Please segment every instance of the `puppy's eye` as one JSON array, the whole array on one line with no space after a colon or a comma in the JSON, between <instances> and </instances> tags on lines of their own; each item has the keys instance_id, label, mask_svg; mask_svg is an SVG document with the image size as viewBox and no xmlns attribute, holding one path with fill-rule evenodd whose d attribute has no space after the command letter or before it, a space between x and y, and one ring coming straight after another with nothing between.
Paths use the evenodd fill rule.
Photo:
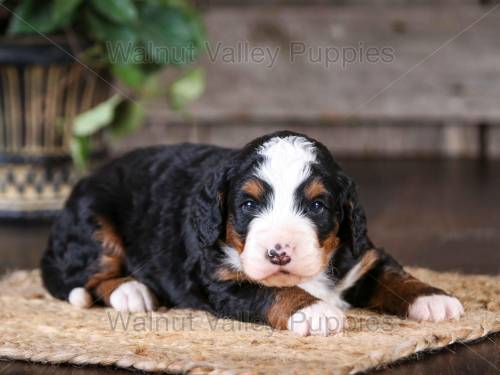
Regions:
<instances>
[{"instance_id":1,"label":"puppy's eye","mask_svg":"<svg viewBox=\"0 0 500 375\"><path fill-rule=\"evenodd\" d=\"M318 214L322 213L326 210L326 206L320 201L318 200L312 202L309 207L309 212L316 214Z\"/></svg>"},{"instance_id":2,"label":"puppy's eye","mask_svg":"<svg viewBox=\"0 0 500 375\"><path fill-rule=\"evenodd\" d=\"M248 212L252 212L256 210L258 207L258 202L257 202L253 200L247 200L241 205L241 209L244 211Z\"/></svg>"}]
</instances>

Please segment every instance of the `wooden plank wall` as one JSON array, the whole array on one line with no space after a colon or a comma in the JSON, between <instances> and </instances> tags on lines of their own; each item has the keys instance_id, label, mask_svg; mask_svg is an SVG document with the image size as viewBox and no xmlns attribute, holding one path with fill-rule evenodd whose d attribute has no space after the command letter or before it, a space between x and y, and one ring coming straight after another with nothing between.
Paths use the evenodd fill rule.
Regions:
<instances>
[{"instance_id":1,"label":"wooden plank wall","mask_svg":"<svg viewBox=\"0 0 500 375\"><path fill-rule=\"evenodd\" d=\"M151 143L172 143L180 141L208 142L229 146L239 146L255 136L277 129L287 128L308 133L321 139L338 154L360 156L409 156L500 157L500 63L500 4L483 4L473 0L367 1L311 1L232 2L214 1L201 1L211 47L200 62L207 72L207 89L205 95L190 107L190 116L186 118L170 111L163 100L149 103L150 122L144 130L122 143L118 150ZM262 48L264 57L250 57L249 52ZM168 71L164 78L167 83L170 78Z\"/></svg>"}]
</instances>

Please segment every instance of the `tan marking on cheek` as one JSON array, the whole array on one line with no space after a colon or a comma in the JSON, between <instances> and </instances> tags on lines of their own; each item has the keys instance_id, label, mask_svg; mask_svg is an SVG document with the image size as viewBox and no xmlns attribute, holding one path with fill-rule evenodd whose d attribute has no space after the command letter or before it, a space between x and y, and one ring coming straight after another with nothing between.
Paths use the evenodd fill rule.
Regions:
<instances>
[{"instance_id":1,"label":"tan marking on cheek","mask_svg":"<svg viewBox=\"0 0 500 375\"><path fill-rule=\"evenodd\" d=\"M283 288L278 290L275 296L275 299L267 313L267 318L268 322L272 327L283 330L287 329L288 319L296 312L301 309L311 305L319 300L298 287L292 287L290 288Z\"/></svg>"},{"instance_id":2,"label":"tan marking on cheek","mask_svg":"<svg viewBox=\"0 0 500 375\"><path fill-rule=\"evenodd\" d=\"M217 271L216 276L219 281L251 281L243 272L235 271L231 269L228 267L222 267Z\"/></svg>"},{"instance_id":3,"label":"tan marking on cheek","mask_svg":"<svg viewBox=\"0 0 500 375\"><path fill-rule=\"evenodd\" d=\"M240 235L236 232L230 218L228 218L226 226L226 243L230 246L232 247L240 253L242 253L244 246L243 240L242 240Z\"/></svg>"},{"instance_id":4,"label":"tan marking on cheek","mask_svg":"<svg viewBox=\"0 0 500 375\"><path fill-rule=\"evenodd\" d=\"M315 179L312 181L305 187L304 192L305 196L308 200L312 200L317 197L321 195L326 193L327 191L323 183L318 179Z\"/></svg>"},{"instance_id":5,"label":"tan marking on cheek","mask_svg":"<svg viewBox=\"0 0 500 375\"><path fill-rule=\"evenodd\" d=\"M321 249L322 263L323 267L326 267L329 263L331 257L336 249L339 247L340 243L340 238L336 236L336 231L331 231L328 235L323 241L321 245Z\"/></svg>"},{"instance_id":6,"label":"tan marking on cheek","mask_svg":"<svg viewBox=\"0 0 500 375\"><path fill-rule=\"evenodd\" d=\"M246 181L242 188L242 192L243 191L252 197L257 200L261 199L264 193L264 187L260 181L256 179L253 179Z\"/></svg>"},{"instance_id":7,"label":"tan marking on cheek","mask_svg":"<svg viewBox=\"0 0 500 375\"><path fill-rule=\"evenodd\" d=\"M321 248L325 251L332 251L336 249L339 245L340 243L340 239L339 239L334 231L331 231L323 241L321 245Z\"/></svg>"}]
</instances>

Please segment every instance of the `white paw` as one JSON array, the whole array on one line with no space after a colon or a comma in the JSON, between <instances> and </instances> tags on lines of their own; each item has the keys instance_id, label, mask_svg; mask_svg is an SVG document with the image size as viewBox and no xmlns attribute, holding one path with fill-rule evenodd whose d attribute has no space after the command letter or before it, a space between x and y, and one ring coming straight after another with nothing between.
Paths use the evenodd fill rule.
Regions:
<instances>
[{"instance_id":1,"label":"white paw","mask_svg":"<svg viewBox=\"0 0 500 375\"><path fill-rule=\"evenodd\" d=\"M74 306L80 308L89 308L92 304L92 298L90 294L86 289L82 287L78 287L71 290L70 295L69 293L68 299L69 303Z\"/></svg>"},{"instance_id":2,"label":"white paw","mask_svg":"<svg viewBox=\"0 0 500 375\"><path fill-rule=\"evenodd\" d=\"M419 297L410 305L408 311L408 318L419 321L432 321L436 322L449 319L457 319L464 313L464 309L459 300L454 297L443 295L432 295Z\"/></svg>"},{"instance_id":3,"label":"white paw","mask_svg":"<svg viewBox=\"0 0 500 375\"><path fill-rule=\"evenodd\" d=\"M291 316L288 321L288 329L302 336L314 335L327 336L331 333L337 333L343 330L345 322L345 315L342 310L337 307L329 305L325 302L321 301L298 311Z\"/></svg>"},{"instance_id":4,"label":"white paw","mask_svg":"<svg viewBox=\"0 0 500 375\"><path fill-rule=\"evenodd\" d=\"M117 289L113 291L110 297L110 305L115 309L121 312L142 312L153 311L156 307L156 298L145 285L137 281L130 281L120 285Z\"/></svg>"}]
</instances>

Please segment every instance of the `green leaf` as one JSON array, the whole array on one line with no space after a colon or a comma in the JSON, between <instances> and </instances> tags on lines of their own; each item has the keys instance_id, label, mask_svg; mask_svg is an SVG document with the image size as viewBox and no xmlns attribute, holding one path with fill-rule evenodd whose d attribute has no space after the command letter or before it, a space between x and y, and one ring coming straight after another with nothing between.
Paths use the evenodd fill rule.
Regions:
<instances>
[{"instance_id":1,"label":"green leaf","mask_svg":"<svg viewBox=\"0 0 500 375\"><path fill-rule=\"evenodd\" d=\"M205 76L203 68L196 68L181 77L172 84L170 90L171 106L176 110L183 109L187 103L200 97L205 89Z\"/></svg>"},{"instance_id":2,"label":"green leaf","mask_svg":"<svg viewBox=\"0 0 500 375\"><path fill-rule=\"evenodd\" d=\"M115 108L122 100L121 96L115 95L106 101L101 103L87 111L76 116L73 125L73 134L78 137L83 137L90 136L109 124L113 121Z\"/></svg>"},{"instance_id":3,"label":"green leaf","mask_svg":"<svg viewBox=\"0 0 500 375\"><path fill-rule=\"evenodd\" d=\"M130 26L113 24L99 16L90 12L86 12L86 19L89 31L97 39L102 42L109 42L113 43L120 42L122 46L128 48L130 43L133 47L137 37L135 31Z\"/></svg>"},{"instance_id":4,"label":"green leaf","mask_svg":"<svg viewBox=\"0 0 500 375\"><path fill-rule=\"evenodd\" d=\"M8 34L12 35L19 34L51 33L61 29L70 23L71 19L68 17L58 18L54 16L53 8L53 4L49 4L38 0L23 0L15 10L10 25L9 23Z\"/></svg>"},{"instance_id":5,"label":"green leaf","mask_svg":"<svg viewBox=\"0 0 500 375\"><path fill-rule=\"evenodd\" d=\"M81 170L86 170L87 163L90 157L90 137L72 137L70 144L70 151L74 164Z\"/></svg>"},{"instance_id":6,"label":"green leaf","mask_svg":"<svg viewBox=\"0 0 500 375\"><path fill-rule=\"evenodd\" d=\"M138 103L129 101L124 101L117 107L116 111L116 115L112 125L110 129L113 136L118 137L122 137L127 135L133 132L139 128L142 124L145 117L145 111L142 105Z\"/></svg>"},{"instance_id":7,"label":"green leaf","mask_svg":"<svg viewBox=\"0 0 500 375\"><path fill-rule=\"evenodd\" d=\"M77 8L82 2L84 0L54 0L53 7L53 18L57 20L62 20L66 18L72 18Z\"/></svg>"},{"instance_id":8,"label":"green leaf","mask_svg":"<svg viewBox=\"0 0 500 375\"><path fill-rule=\"evenodd\" d=\"M161 77L161 71L159 72L151 72L148 74L141 87L141 95L145 98L151 98L168 95L168 88L163 84L163 80Z\"/></svg>"},{"instance_id":9,"label":"green leaf","mask_svg":"<svg viewBox=\"0 0 500 375\"><path fill-rule=\"evenodd\" d=\"M112 21L119 23L131 23L137 19L137 10L132 0L91 0L93 7L103 16L107 18Z\"/></svg>"},{"instance_id":10,"label":"green leaf","mask_svg":"<svg viewBox=\"0 0 500 375\"><path fill-rule=\"evenodd\" d=\"M204 48L205 40L205 36L206 32L202 17L199 12L195 9L187 5L186 4L183 8L184 13L188 23L191 29L193 41L198 48Z\"/></svg>"},{"instance_id":11,"label":"green leaf","mask_svg":"<svg viewBox=\"0 0 500 375\"><path fill-rule=\"evenodd\" d=\"M146 78L145 74L141 70L139 66L130 64L111 64L111 70L114 76L115 76L125 84L133 88L138 89L142 86Z\"/></svg>"},{"instance_id":12,"label":"green leaf","mask_svg":"<svg viewBox=\"0 0 500 375\"><path fill-rule=\"evenodd\" d=\"M107 67L108 63L106 54L103 50L103 46L99 44L93 44L79 53L79 58L85 63L90 66L95 67L95 69L99 69L103 67L103 66Z\"/></svg>"},{"instance_id":13,"label":"green leaf","mask_svg":"<svg viewBox=\"0 0 500 375\"><path fill-rule=\"evenodd\" d=\"M142 64L146 58L144 50L136 47L137 36L134 29L127 25L120 25L112 23L95 14L88 12L86 16L87 27L97 40L103 43L106 54L106 58L111 65L119 65Z\"/></svg>"},{"instance_id":14,"label":"green leaf","mask_svg":"<svg viewBox=\"0 0 500 375\"><path fill-rule=\"evenodd\" d=\"M193 19L188 12L176 7L159 5L159 4L144 2L139 8L139 23L137 27L137 31L143 44L152 60L158 64L183 64L192 62L198 53L200 38L198 24Z\"/></svg>"}]
</instances>

